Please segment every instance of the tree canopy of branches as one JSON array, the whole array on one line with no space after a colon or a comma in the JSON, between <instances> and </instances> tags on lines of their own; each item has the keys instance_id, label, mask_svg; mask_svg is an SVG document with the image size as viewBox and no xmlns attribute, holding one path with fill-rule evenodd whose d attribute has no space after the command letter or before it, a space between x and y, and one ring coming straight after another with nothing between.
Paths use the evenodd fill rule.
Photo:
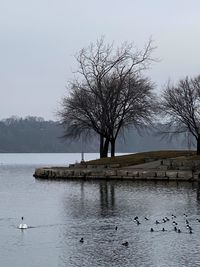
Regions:
<instances>
[{"instance_id":1,"label":"tree canopy of branches","mask_svg":"<svg viewBox=\"0 0 200 267\"><path fill-rule=\"evenodd\" d=\"M70 94L63 99L62 106L59 115L63 124L67 126L65 135L68 137L78 137L81 133L96 132L100 137L100 157L107 157L109 144L111 144L111 156L115 156L115 142L119 132L124 128L133 125L140 127L144 124L151 121L153 113L155 110L155 97L152 92L153 88L153 84L146 78L141 75L141 71L147 68L152 60L151 55L153 48L150 40L143 50L139 51L131 44L124 43L120 48L114 49L113 44L105 44L104 39L100 39L96 44L92 44L87 48L80 51L76 58L78 63L78 68L79 80L78 78L70 83Z\"/></svg>"},{"instance_id":2,"label":"tree canopy of branches","mask_svg":"<svg viewBox=\"0 0 200 267\"><path fill-rule=\"evenodd\" d=\"M186 132L187 133L194 137L197 143L197 154L200 155L200 75L194 78L190 78L186 77L185 79L180 80L176 86L168 84L164 91L162 96L161 107L163 113L166 117L166 121L164 129L164 133L173 135Z\"/></svg>"}]
</instances>

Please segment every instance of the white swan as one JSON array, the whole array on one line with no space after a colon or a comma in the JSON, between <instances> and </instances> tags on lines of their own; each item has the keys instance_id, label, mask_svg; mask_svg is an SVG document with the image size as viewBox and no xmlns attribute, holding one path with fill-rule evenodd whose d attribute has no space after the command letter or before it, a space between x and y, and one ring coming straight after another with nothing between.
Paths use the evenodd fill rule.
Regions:
<instances>
[{"instance_id":1,"label":"white swan","mask_svg":"<svg viewBox=\"0 0 200 267\"><path fill-rule=\"evenodd\" d=\"M23 219L25 218L21 217L22 222L19 226L18 228L21 229L27 229L28 228L27 224L23 223Z\"/></svg>"}]
</instances>

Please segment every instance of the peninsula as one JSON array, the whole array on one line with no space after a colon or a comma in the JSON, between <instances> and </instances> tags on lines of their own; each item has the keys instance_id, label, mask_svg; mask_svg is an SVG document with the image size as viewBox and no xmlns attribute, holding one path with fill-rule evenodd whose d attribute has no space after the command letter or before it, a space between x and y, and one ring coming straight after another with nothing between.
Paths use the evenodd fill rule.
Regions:
<instances>
[{"instance_id":1,"label":"peninsula","mask_svg":"<svg viewBox=\"0 0 200 267\"><path fill-rule=\"evenodd\" d=\"M186 151L181 150L177 151L158 151L146 152L114 157L95 160L73 164L65 167L45 167L36 169L34 175L35 178L46 179L108 179L143 180L164 180L187 181L197 181L200 176L200 156L197 156L194 151Z\"/></svg>"}]
</instances>

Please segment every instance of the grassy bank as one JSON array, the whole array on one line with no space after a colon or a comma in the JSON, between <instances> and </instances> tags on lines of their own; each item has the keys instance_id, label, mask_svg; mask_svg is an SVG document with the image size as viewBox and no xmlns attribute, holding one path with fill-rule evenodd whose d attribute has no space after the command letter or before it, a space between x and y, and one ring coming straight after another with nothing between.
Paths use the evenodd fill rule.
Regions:
<instances>
[{"instance_id":1,"label":"grassy bank","mask_svg":"<svg viewBox=\"0 0 200 267\"><path fill-rule=\"evenodd\" d=\"M194 157L196 153L195 151L177 150L179 151L174 150L176 151L155 151L145 152L133 154L126 155L113 157L111 158L104 158L96 160L88 161L87 164L90 165L102 165L119 164L122 166L121 167L133 165L140 164L147 162L147 161L171 158L184 157Z\"/></svg>"}]
</instances>

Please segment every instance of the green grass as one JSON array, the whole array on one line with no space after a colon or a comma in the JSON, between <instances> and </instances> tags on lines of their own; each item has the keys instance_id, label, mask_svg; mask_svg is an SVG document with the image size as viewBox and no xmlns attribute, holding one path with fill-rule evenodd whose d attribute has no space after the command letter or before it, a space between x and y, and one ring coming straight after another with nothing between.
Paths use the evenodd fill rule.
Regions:
<instances>
[{"instance_id":1,"label":"green grass","mask_svg":"<svg viewBox=\"0 0 200 267\"><path fill-rule=\"evenodd\" d=\"M104 158L95 160L87 161L86 164L89 165L105 165L116 164L120 164L121 167L145 163L147 159L154 160L165 159L170 158L185 157L189 158L190 157L196 157L195 155L196 151L177 150L174 151L155 151L145 152L133 154L126 155L113 157L111 158Z\"/></svg>"}]
</instances>

